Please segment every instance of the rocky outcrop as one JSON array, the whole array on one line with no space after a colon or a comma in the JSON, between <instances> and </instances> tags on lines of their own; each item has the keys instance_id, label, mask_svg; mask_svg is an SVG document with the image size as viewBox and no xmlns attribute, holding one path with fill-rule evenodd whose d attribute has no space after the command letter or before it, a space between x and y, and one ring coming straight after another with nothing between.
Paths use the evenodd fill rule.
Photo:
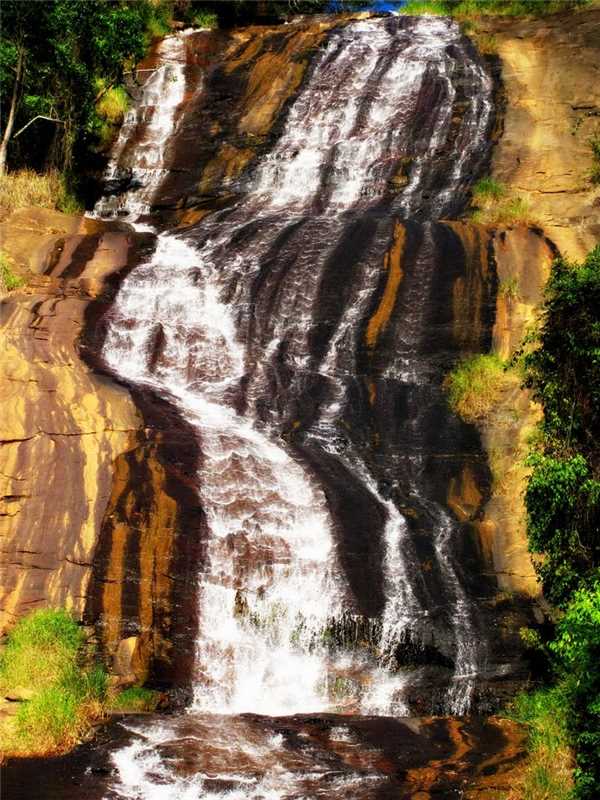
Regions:
<instances>
[{"instance_id":1,"label":"rocky outcrop","mask_svg":"<svg viewBox=\"0 0 600 800\"><path fill-rule=\"evenodd\" d=\"M476 352L481 320L460 310L479 307L475 299L482 295L482 280L491 273L495 282L495 303L489 350L507 361L515 353L534 318L556 249L541 230L522 225L509 228L497 228L460 222L448 223L461 240L468 266L465 277L456 282L453 289L455 319L460 322L457 333L462 338L466 352ZM500 591L535 597L539 596L539 587L528 550L525 526L524 490L527 471L524 463L528 448L527 441L541 412L520 385L521 381L518 375L504 387L496 406L477 423L490 466L491 490L484 506L484 514L476 522L481 544L490 568L495 574ZM475 519L473 512L483 498L481 491L467 474L461 480L450 485L450 504L459 516Z\"/></svg>"},{"instance_id":2,"label":"rocky outcrop","mask_svg":"<svg viewBox=\"0 0 600 800\"><path fill-rule=\"evenodd\" d=\"M2 620L3 627L25 611L41 606L65 606L81 616L85 605L91 565L99 527L111 489L113 463L118 454L132 447L142 421L127 391L96 376L80 359L76 344L83 325L86 308L101 291L108 276L122 268L141 243L129 234L110 226L39 209L17 212L1 225L2 249L30 272L28 288L4 297L1 304L2 348L0 355L0 391L2 395L2 418L0 422L0 473L2 477L2 503L0 515Z\"/></svg>"},{"instance_id":3,"label":"rocky outcrop","mask_svg":"<svg viewBox=\"0 0 600 800\"><path fill-rule=\"evenodd\" d=\"M492 174L528 201L532 214L564 255L579 260L600 240L600 188L591 183L592 152L589 139L600 131L600 8L547 16L536 20L495 19L482 26L482 31L494 37L501 64L506 101L503 133L495 150L492 163Z\"/></svg>"},{"instance_id":4,"label":"rocky outcrop","mask_svg":"<svg viewBox=\"0 0 600 800\"><path fill-rule=\"evenodd\" d=\"M111 299L119 278L154 248L154 235L134 233L128 225L84 219L42 209L27 209L16 212L0 225L1 247L27 278L26 287L1 298L0 394L2 403L0 426L0 627L5 630L19 615L38 607L67 607L78 617L98 626L110 664L120 672L144 678L156 664L156 676L178 667L168 650L176 638L177 623L171 616L175 584L179 599L189 599L180 585L187 575L189 550L175 550L174 543L184 524L190 542L201 528L177 511L175 497L181 492L172 475L182 467L171 451L179 429L174 411L167 413L148 396L134 399L127 389L102 375L96 356L101 344L102 327L98 322ZM116 533L124 516L128 521L128 535ZM194 614L186 614L186 622L193 626ZM102 538L107 526L113 533ZM85 349L80 347L85 329Z\"/></svg>"}]
</instances>

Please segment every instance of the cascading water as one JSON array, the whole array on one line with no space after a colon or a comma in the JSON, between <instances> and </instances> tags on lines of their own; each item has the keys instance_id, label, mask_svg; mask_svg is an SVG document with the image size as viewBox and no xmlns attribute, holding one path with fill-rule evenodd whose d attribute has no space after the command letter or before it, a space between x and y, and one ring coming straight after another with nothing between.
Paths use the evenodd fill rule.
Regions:
<instances>
[{"instance_id":1,"label":"cascading water","mask_svg":"<svg viewBox=\"0 0 600 800\"><path fill-rule=\"evenodd\" d=\"M421 447L422 419L440 406L442 372L453 356L442 346L434 359L425 344L437 244L431 222L461 206L473 175L485 158L484 138L491 121L491 80L455 25L445 18L423 18L357 20L332 31L316 56L276 143L248 176L244 196L228 210L214 213L186 234L160 233L153 258L126 277L110 312L103 356L112 371L131 383L166 395L198 433L204 458L197 485L209 527L206 561L199 575L199 625L192 714L198 722L195 734L185 733L186 721L135 726L136 740L114 756L120 778L113 791L121 797L266 798L332 796L311 793L330 768L322 753L287 759L281 736L235 716L247 712L272 716L321 712L408 715L407 688L425 680L419 660L410 671L402 670L402 647L435 653L449 673L443 704L448 713L467 712L477 677L484 668L485 644L476 628L474 611L452 551L456 524L427 484L428 460ZM128 190L100 202L96 214L146 218L160 192L167 133L172 134L184 93L183 58L185 35L166 38L161 50L162 65L146 80L138 105L124 124L107 178L114 183L129 163ZM403 297L394 348L375 372L374 344L388 322L362 329L380 289L382 258L394 240L392 218L415 219L416 253ZM367 446L365 434L338 424L358 401L357 387L371 370L368 406L391 386L408 414L398 425L398 446L386 463ZM169 751L182 736L196 740L204 734L213 740L212 756L198 757L192 776L183 774ZM344 797L370 797L383 780L348 768L326 790ZM417 541L402 509L411 504L430 538L431 581L420 568ZM343 725L329 734L332 751L350 748L353 736ZM123 158L134 135L138 148Z\"/></svg>"}]
</instances>

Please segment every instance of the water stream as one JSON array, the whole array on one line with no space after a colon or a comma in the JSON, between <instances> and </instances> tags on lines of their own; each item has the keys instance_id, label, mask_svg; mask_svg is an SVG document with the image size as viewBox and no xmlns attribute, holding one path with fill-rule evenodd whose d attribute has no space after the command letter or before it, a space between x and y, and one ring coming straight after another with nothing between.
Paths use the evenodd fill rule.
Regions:
<instances>
[{"instance_id":1,"label":"water stream","mask_svg":"<svg viewBox=\"0 0 600 800\"><path fill-rule=\"evenodd\" d=\"M491 80L454 23L441 17L364 19L333 30L318 51L275 144L246 177L243 193L232 207L212 214L187 232L161 231L153 257L126 277L109 314L103 359L121 378L169 397L197 433L203 457L197 488L210 528L206 560L198 575L198 619L193 702L187 714L177 719L131 723L132 742L113 756L118 775L110 795L129 798L235 798L375 797L387 779L376 759L353 763L354 736L343 715L409 715L414 691L427 695L432 668L438 688L429 708L459 715L469 710L477 680L486 669L486 641L477 623L477 607L464 584L455 549L458 527L432 483L431 452L452 450L460 430L443 409L441 378L455 355L444 340L431 348L432 299L441 262L435 223L460 207L472 179L485 159L485 137L492 119ZM184 97L184 54L187 32L163 40L159 68L149 76L122 129L106 179L114 192L99 203L94 213L148 224L166 172L165 153L177 131L178 108ZM393 321L367 324L381 300L382 261L398 236L394 220L408 220L402 292ZM295 746L265 721L293 714L339 714L339 723L329 728L327 747L299 731ZM388 450L372 445L384 428ZM432 416L443 433L431 444ZM418 520L418 531L405 514L407 506ZM395 345L375 349L388 335ZM127 190L117 191L125 175Z\"/></svg>"}]
</instances>

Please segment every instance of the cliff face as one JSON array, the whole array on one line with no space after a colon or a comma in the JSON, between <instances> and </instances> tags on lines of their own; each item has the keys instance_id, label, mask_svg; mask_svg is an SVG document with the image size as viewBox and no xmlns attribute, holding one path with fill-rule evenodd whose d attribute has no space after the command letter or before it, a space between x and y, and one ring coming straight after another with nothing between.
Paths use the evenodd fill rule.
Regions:
<instances>
[{"instance_id":1,"label":"cliff face","mask_svg":"<svg viewBox=\"0 0 600 800\"><path fill-rule=\"evenodd\" d=\"M86 307L98 295L110 274L124 266L141 245L140 239L101 224L40 209L18 211L1 225L2 249L33 273L29 288L1 299L2 347L0 357L0 390L2 398L2 417L0 421L0 472L2 476L2 503L0 512L2 625L10 624L17 616L40 605L65 606L82 616L98 531L111 489L115 456L133 446L142 421L127 391L95 375L81 360L76 343L83 326Z\"/></svg>"},{"instance_id":2,"label":"cliff face","mask_svg":"<svg viewBox=\"0 0 600 800\"><path fill-rule=\"evenodd\" d=\"M38 606L65 606L97 628L105 652L118 671L168 684L189 672L190 639L195 634L196 572L204 556L204 517L194 490L194 477L201 462L201 443L164 399L117 384L100 360L105 314L120 278L154 248L153 236L135 233L124 224L84 220L38 209L19 211L0 225L1 248L31 273L28 288L0 298L2 345L0 352L0 626L7 627L21 614ZM599 199L586 177L591 157L587 142L599 115L600 11L533 21L495 20L488 28L497 38L506 98L504 132L493 154L492 173L528 199L544 231L518 226L504 228L447 222L449 231L463 244L462 266L451 287L456 344L464 353L477 351L485 340L503 357L510 356L534 314L556 245L573 258L581 257L600 236ZM186 44L185 95L177 111L178 133L161 166L169 171L157 209L165 222L187 228L236 198L249 168L281 129L287 108L308 74L312 54L334 22L320 21L286 26L190 36ZM458 519L474 532L480 553L499 589L534 596L538 591L526 546L522 497L524 470L520 463L526 437L538 413L518 387L511 388L480 431L492 467L492 484L466 469L446 485L447 502ZM365 333L368 352L385 330L403 276L401 258L395 273L392 252L383 294ZM501 286L517 286L515 291L497 291L487 321L482 319L482 301ZM365 389L368 405L379 403L375 381ZM136 137L128 145L132 163L136 159ZM199 94L197 77L206 70ZM142 67L152 69L154 55Z\"/></svg>"},{"instance_id":3,"label":"cliff face","mask_svg":"<svg viewBox=\"0 0 600 800\"><path fill-rule=\"evenodd\" d=\"M592 163L591 136L600 133L600 8L578 12L554 15L538 20L495 20L483 28L496 39L506 97L503 134L494 152L491 173L527 200L535 218L562 253L573 259L581 259L600 240L600 187L592 185L589 178Z\"/></svg>"},{"instance_id":4,"label":"cliff face","mask_svg":"<svg viewBox=\"0 0 600 800\"><path fill-rule=\"evenodd\" d=\"M102 620L101 634L108 656L114 656L117 671L145 676L152 661L170 671L178 665L165 652L177 637L177 622L170 617L175 593L184 602L187 565L173 553L173 544L188 519L177 510L175 497L184 493L172 476L181 466L167 456L179 429L173 414L164 414L149 396L133 398L128 390L103 376L84 359L81 348L83 329L88 362L97 351L102 329L94 323L111 299L117 279L154 249L154 236L135 233L124 224L99 222L40 209L27 209L16 212L1 224L2 249L28 274L27 288L1 298L0 394L2 403L0 426L0 588L1 627L6 629L19 615L38 607L65 607L92 623ZM99 548L100 534L109 526L110 554ZM128 522L128 549L124 549L127 536L119 533L124 517Z\"/></svg>"}]
</instances>

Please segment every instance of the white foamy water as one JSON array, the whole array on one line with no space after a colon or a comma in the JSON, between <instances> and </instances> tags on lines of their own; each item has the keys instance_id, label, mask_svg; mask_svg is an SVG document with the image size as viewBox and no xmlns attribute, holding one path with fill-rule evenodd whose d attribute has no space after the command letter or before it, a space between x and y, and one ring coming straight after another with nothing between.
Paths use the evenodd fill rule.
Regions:
<instances>
[{"instance_id":1,"label":"white foamy water","mask_svg":"<svg viewBox=\"0 0 600 800\"><path fill-rule=\"evenodd\" d=\"M219 300L219 275L210 260L210 247L200 252L174 236L162 234L152 261L134 271L124 282L112 313L103 353L108 365L126 379L170 393L186 420L196 427L202 444L203 464L199 479L200 495L210 529L206 565L199 577L198 679L194 708L222 712L255 711L272 715L328 708L326 653L317 640L328 619L341 613L343 597L336 574L336 559L332 549L331 523L322 492L274 438L256 429L251 420L240 417L226 404L225 392L241 378L244 354L236 339L230 308ZM149 369L158 323L164 347Z\"/></svg>"},{"instance_id":2,"label":"white foamy water","mask_svg":"<svg viewBox=\"0 0 600 800\"><path fill-rule=\"evenodd\" d=\"M177 109L183 100L185 91L185 37L192 31L185 31L177 35L167 36L161 41L157 55L160 64L148 73L140 71L139 76L142 83L139 101L127 111L104 178L106 183L128 177L131 188L125 193L102 199L94 210L97 216L104 217L117 215L132 220L149 213L155 193L168 172L164 165L166 148L176 129L174 122ZM125 157L126 150L135 141L133 152Z\"/></svg>"}]
</instances>

